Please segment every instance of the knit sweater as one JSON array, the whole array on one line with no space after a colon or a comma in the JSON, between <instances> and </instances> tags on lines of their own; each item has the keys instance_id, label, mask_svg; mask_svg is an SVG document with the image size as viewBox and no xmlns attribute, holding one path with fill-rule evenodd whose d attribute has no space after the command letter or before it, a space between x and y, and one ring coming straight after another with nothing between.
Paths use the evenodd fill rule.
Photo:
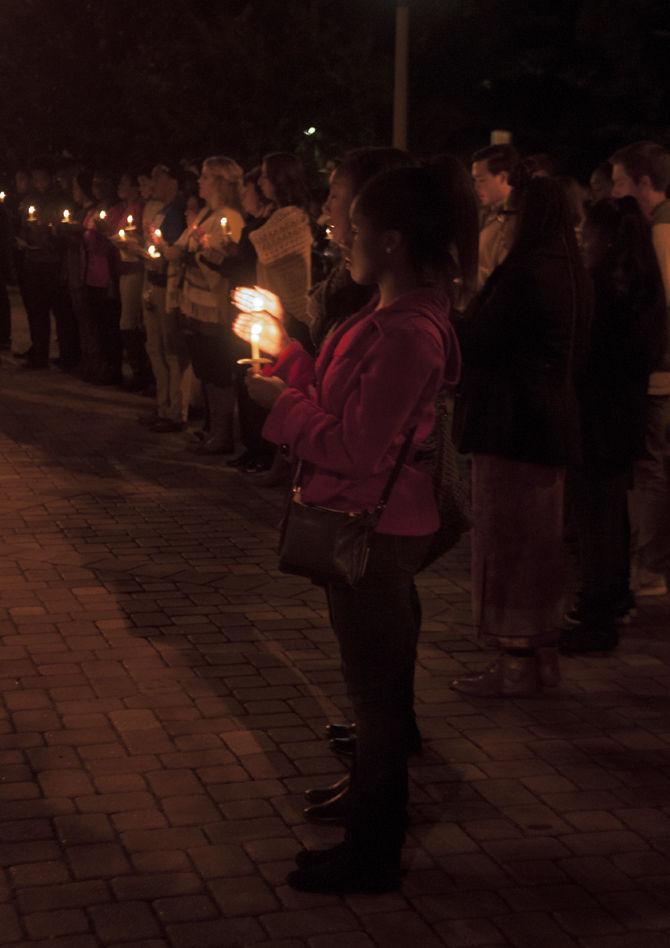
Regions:
<instances>
[{"instance_id":1,"label":"knit sweater","mask_svg":"<svg viewBox=\"0 0 670 948\"><path fill-rule=\"evenodd\" d=\"M274 293L280 298L288 317L308 324L307 296L311 283L311 257L312 235L307 214L296 206L288 206L275 211L265 224L249 235L258 257L257 268L257 284Z\"/></svg>"}]
</instances>

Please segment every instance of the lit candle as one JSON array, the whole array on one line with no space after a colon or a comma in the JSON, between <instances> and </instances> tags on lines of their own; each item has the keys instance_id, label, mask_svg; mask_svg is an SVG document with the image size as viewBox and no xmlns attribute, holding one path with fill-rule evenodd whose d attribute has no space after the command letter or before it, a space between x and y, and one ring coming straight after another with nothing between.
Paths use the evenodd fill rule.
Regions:
<instances>
[{"instance_id":1,"label":"lit candle","mask_svg":"<svg viewBox=\"0 0 670 948\"><path fill-rule=\"evenodd\" d=\"M154 236L157 241L160 241L162 238L162 232L160 228L156 228L154 231Z\"/></svg>"},{"instance_id":2,"label":"lit candle","mask_svg":"<svg viewBox=\"0 0 670 948\"><path fill-rule=\"evenodd\" d=\"M65 223L69 223L70 221L70 212L67 208L63 211L63 215L62 222Z\"/></svg>"},{"instance_id":3,"label":"lit candle","mask_svg":"<svg viewBox=\"0 0 670 948\"><path fill-rule=\"evenodd\" d=\"M4 202L6 198L6 194L4 191L0 191L0 203L4 203Z\"/></svg>"},{"instance_id":4,"label":"lit candle","mask_svg":"<svg viewBox=\"0 0 670 948\"><path fill-rule=\"evenodd\" d=\"M260 370L260 340L262 332L262 325L259 323L254 323L251 327L250 337L251 349L251 357L254 372L258 374Z\"/></svg>"},{"instance_id":5,"label":"lit candle","mask_svg":"<svg viewBox=\"0 0 670 948\"><path fill-rule=\"evenodd\" d=\"M106 220L107 216L107 214L105 210L101 210L98 216L100 221L102 221Z\"/></svg>"},{"instance_id":6,"label":"lit candle","mask_svg":"<svg viewBox=\"0 0 670 948\"><path fill-rule=\"evenodd\" d=\"M160 258L161 254L156 248L154 244L151 244L147 249L147 253L152 259L156 259Z\"/></svg>"},{"instance_id":7,"label":"lit candle","mask_svg":"<svg viewBox=\"0 0 670 948\"><path fill-rule=\"evenodd\" d=\"M32 205L30 205L28 209L28 220L32 222L36 221L36 207Z\"/></svg>"},{"instance_id":8,"label":"lit candle","mask_svg":"<svg viewBox=\"0 0 670 948\"><path fill-rule=\"evenodd\" d=\"M119 239L123 241L124 240L126 239L126 233L124 229L120 229L118 233L118 235Z\"/></svg>"},{"instance_id":9,"label":"lit candle","mask_svg":"<svg viewBox=\"0 0 670 948\"><path fill-rule=\"evenodd\" d=\"M127 228L128 232L131 232L135 230L134 218L132 214L127 215Z\"/></svg>"},{"instance_id":10,"label":"lit candle","mask_svg":"<svg viewBox=\"0 0 670 948\"><path fill-rule=\"evenodd\" d=\"M220 225L223 231L225 237L230 236L230 229L228 219L225 215L220 220Z\"/></svg>"}]
</instances>

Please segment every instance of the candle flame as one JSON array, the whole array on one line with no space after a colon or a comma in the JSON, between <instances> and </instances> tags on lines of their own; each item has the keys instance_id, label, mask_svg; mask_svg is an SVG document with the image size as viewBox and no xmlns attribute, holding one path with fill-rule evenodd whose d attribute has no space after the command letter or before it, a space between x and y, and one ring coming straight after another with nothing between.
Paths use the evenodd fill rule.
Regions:
<instances>
[{"instance_id":1,"label":"candle flame","mask_svg":"<svg viewBox=\"0 0 670 948\"><path fill-rule=\"evenodd\" d=\"M133 222L134 219L132 214L129 214L127 217L127 224L128 226L132 226Z\"/></svg>"},{"instance_id":2,"label":"candle flame","mask_svg":"<svg viewBox=\"0 0 670 948\"><path fill-rule=\"evenodd\" d=\"M30 215L34 215L36 211L36 210L35 206L31 205L30 205L28 209L29 216Z\"/></svg>"},{"instance_id":3,"label":"candle flame","mask_svg":"<svg viewBox=\"0 0 670 948\"><path fill-rule=\"evenodd\" d=\"M258 323L254 323L251 327L251 338L257 342L259 340L262 333L262 324Z\"/></svg>"},{"instance_id":4,"label":"candle flame","mask_svg":"<svg viewBox=\"0 0 670 948\"><path fill-rule=\"evenodd\" d=\"M6 193L4 191L0 191L0 202L4 202L6 197Z\"/></svg>"},{"instance_id":5,"label":"candle flame","mask_svg":"<svg viewBox=\"0 0 670 948\"><path fill-rule=\"evenodd\" d=\"M225 229L228 225L228 218L224 216L220 220L220 226Z\"/></svg>"},{"instance_id":6,"label":"candle flame","mask_svg":"<svg viewBox=\"0 0 670 948\"><path fill-rule=\"evenodd\" d=\"M101 210L99 213L99 218L101 221L106 219L107 218L107 214L105 210Z\"/></svg>"},{"instance_id":7,"label":"candle flame","mask_svg":"<svg viewBox=\"0 0 670 948\"><path fill-rule=\"evenodd\" d=\"M63 212L63 220L64 222L68 222L70 218L70 211L66 208Z\"/></svg>"},{"instance_id":8,"label":"candle flame","mask_svg":"<svg viewBox=\"0 0 670 948\"><path fill-rule=\"evenodd\" d=\"M161 255L157 250L154 244L150 244L147 250L148 255L153 258L157 258L161 256Z\"/></svg>"},{"instance_id":9,"label":"candle flame","mask_svg":"<svg viewBox=\"0 0 670 948\"><path fill-rule=\"evenodd\" d=\"M119 238L124 239L125 237L125 231L124 229L120 229L118 233Z\"/></svg>"},{"instance_id":10,"label":"candle flame","mask_svg":"<svg viewBox=\"0 0 670 948\"><path fill-rule=\"evenodd\" d=\"M162 232L160 228L156 228L154 231L154 235L157 240L163 239L162 238Z\"/></svg>"}]
</instances>

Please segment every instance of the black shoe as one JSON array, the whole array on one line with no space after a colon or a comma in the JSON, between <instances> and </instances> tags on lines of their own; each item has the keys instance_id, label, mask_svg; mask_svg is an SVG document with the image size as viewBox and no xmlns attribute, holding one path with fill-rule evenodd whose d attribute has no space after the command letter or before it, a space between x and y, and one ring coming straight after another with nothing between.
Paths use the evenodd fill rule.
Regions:
<instances>
[{"instance_id":1,"label":"black shoe","mask_svg":"<svg viewBox=\"0 0 670 948\"><path fill-rule=\"evenodd\" d=\"M327 787L311 788L304 791L304 796L309 803L318 805L331 800L349 786L350 782L350 774L348 773L337 781Z\"/></svg>"},{"instance_id":2,"label":"black shoe","mask_svg":"<svg viewBox=\"0 0 670 948\"><path fill-rule=\"evenodd\" d=\"M562 631L559 641L559 652L564 655L574 655L596 653L611 652L617 647L619 639L618 632L614 624L597 626L584 623Z\"/></svg>"},{"instance_id":3,"label":"black shoe","mask_svg":"<svg viewBox=\"0 0 670 948\"><path fill-rule=\"evenodd\" d=\"M339 793L319 805L313 805L305 808L303 812L305 817L309 822L324 823L343 823L348 812L350 796L350 788L348 783L345 788Z\"/></svg>"},{"instance_id":4,"label":"black shoe","mask_svg":"<svg viewBox=\"0 0 670 948\"><path fill-rule=\"evenodd\" d=\"M295 857L295 861L298 867L302 869L309 869L330 861L343 851L349 851L349 845L345 840L335 846L326 849L312 850L300 850Z\"/></svg>"},{"instance_id":5,"label":"black shoe","mask_svg":"<svg viewBox=\"0 0 670 948\"><path fill-rule=\"evenodd\" d=\"M397 889L401 881L401 872L399 860L391 862L374 862L361 858L361 854L344 848L334 853L330 859L305 868L298 869L288 874L287 882L290 887L298 891L329 894L379 894Z\"/></svg>"},{"instance_id":6,"label":"black shoe","mask_svg":"<svg viewBox=\"0 0 670 948\"><path fill-rule=\"evenodd\" d=\"M329 742L330 747L333 752L339 755L352 756L355 754L356 744L356 738L354 734L353 736L344 737L331 739Z\"/></svg>"},{"instance_id":7,"label":"black shoe","mask_svg":"<svg viewBox=\"0 0 670 948\"><path fill-rule=\"evenodd\" d=\"M350 724L328 724L325 728L325 732L328 739L336 739L349 738L355 736L356 726L353 722Z\"/></svg>"},{"instance_id":8,"label":"black shoe","mask_svg":"<svg viewBox=\"0 0 670 948\"><path fill-rule=\"evenodd\" d=\"M239 470L246 474L263 474L269 472L272 466L272 459L264 457L252 457L244 464L239 466Z\"/></svg>"},{"instance_id":9,"label":"black shoe","mask_svg":"<svg viewBox=\"0 0 670 948\"><path fill-rule=\"evenodd\" d=\"M602 610L594 610L584 603L580 603L573 609L564 615L564 620L570 625L598 625L609 620L621 625L628 625L637 613L636 603L632 595L628 595L613 605L609 615L603 617Z\"/></svg>"}]
</instances>

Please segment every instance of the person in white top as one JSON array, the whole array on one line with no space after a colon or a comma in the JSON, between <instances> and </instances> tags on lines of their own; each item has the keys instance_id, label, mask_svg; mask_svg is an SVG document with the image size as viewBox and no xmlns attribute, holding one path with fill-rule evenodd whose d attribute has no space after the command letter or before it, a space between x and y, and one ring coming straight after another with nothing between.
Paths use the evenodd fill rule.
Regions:
<instances>
[{"instance_id":1,"label":"person in white top","mask_svg":"<svg viewBox=\"0 0 670 948\"><path fill-rule=\"evenodd\" d=\"M207 410L207 425L195 450L207 454L231 453L234 449L233 432L233 410L234 406L233 375L234 356L232 350L230 283L216 267L227 256L234 254L244 225L240 203L243 170L233 159L223 156L214 156L205 160L199 180L199 192L206 205L167 252L170 263L168 278L168 308L181 312L180 324L185 336L195 376L201 381Z\"/></svg>"}]
</instances>

